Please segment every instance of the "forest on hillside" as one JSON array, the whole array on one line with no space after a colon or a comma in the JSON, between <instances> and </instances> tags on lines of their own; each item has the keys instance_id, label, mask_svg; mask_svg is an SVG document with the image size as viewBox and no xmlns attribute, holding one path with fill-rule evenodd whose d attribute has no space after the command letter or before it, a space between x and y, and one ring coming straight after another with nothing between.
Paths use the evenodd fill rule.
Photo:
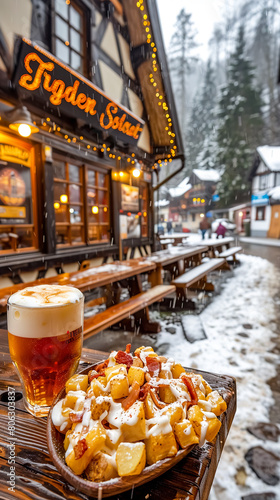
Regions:
<instances>
[{"instance_id":1,"label":"forest on hillside","mask_svg":"<svg viewBox=\"0 0 280 500\"><path fill-rule=\"evenodd\" d=\"M217 169L222 176L218 188L222 206L228 206L250 198L250 185L248 175L253 163L256 148L261 145L280 145L280 94L278 82L280 47L280 0L245 0L231 15L225 16L222 22L214 26L213 34L209 42L210 59L206 62L199 57L199 46L196 40L196 28L192 21L191 15L184 9L178 15L168 53L169 68L184 145L186 160L184 178L195 168L207 169L212 168Z\"/></svg>"}]
</instances>

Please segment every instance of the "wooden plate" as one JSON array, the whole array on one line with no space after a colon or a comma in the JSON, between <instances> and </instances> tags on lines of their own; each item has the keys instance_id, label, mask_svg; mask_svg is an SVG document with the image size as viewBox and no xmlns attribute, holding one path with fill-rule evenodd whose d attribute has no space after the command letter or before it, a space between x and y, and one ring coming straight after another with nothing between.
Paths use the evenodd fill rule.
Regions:
<instances>
[{"instance_id":1,"label":"wooden plate","mask_svg":"<svg viewBox=\"0 0 280 500\"><path fill-rule=\"evenodd\" d=\"M52 422L51 416L54 405L66 396L65 387L54 400L48 415L47 426L47 443L51 459L62 476L73 486L80 492L82 492L92 497L101 498L117 495L154 479L162 474L172 467L189 454L196 445L193 445L183 450L179 450L177 454L173 457L162 460L150 466L146 466L140 476L131 476L112 479L108 481L98 483L89 481L73 473L71 469L66 464L64 459L65 451L63 445L64 435L57 431ZM79 373L86 374L97 365L92 365Z\"/></svg>"}]
</instances>

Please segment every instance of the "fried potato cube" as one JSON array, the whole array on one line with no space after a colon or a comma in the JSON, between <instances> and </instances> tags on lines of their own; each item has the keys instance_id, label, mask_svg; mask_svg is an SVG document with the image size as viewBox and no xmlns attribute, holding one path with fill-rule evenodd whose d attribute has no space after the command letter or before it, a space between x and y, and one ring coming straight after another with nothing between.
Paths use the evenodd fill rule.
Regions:
<instances>
[{"instance_id":1,"label":"fried potato cube","mask_svg":"<svg viewBox=\"0 0 280 500\"><path fill-rule=\"evenodd\" d=\"M199 443L199 439L196 434L190 421L186 419L185 419L180 422L176 423L175 426L174 430L175 432L175 436L181 448L186 448L191 445Z\"/></svg>"},{"instance_id":2,"label":"fried potato cube","mask_svg":"<svg viewBox=\"0 0 280 500\"><path fill-rule=\"evenodd\" d=\"M122 440L123 439L122 436L121 430L117 428L113 428L109 429L106 429L106 439L105 446L111 450L116 450L118 446Z\"/></svg>"},{"instance_id":3,"label":"fried potato cube","mask_svg":"<svg viewBox=\"0 0 280 500\"><path fill-rule=\"evenodd\" d=\"M140 387L144 384L145 380L145 374L143 370L139 367L133 366L131 366L128 371L128 378L129 386L131 386L134 380L135 381L139 383Z\"/></svg>"},{"instance_id":4,"label":"fried potato cube","mask_svg":"<svg viewBox=\"0 0 280 500\"><path fill-rule=\"evenodd\" d=\"M210 393L212 392L212 388L210 386L205 380L205 378L204 380L202 376L201 379L202 377L202 383L205 389L205 392L206 396Z\"/></svg>"},{"instance_id":5,"label":"fried potato cube","mask_svg":"<svg viewBox=\"0 0 280 500\"><path fill-rule=\"evenodd\" d=\"M146 431L145 416L144 405L142 401L137 401L125 412L126 416L126 421L121 425L121 429L123 438L123 441L128 442L134 442L143 440L146 436Z\"/></svg>"},{"instance_id":6,"label":"fried potato cube","mask_svg":"<svg viewBox=\"0 0 280 500\"><path fill-rule=\"evenodd\" d=\"M219 431L221 426L221 422L217 418L209 419L207 417L208 426L206 434L206 440L210 442L215 438Z\"/></svg>"},{"instance_id":7,"label":"fried potato cube","mask_svg":"<svg viewBox=\"0 0 280 500\"><path fill-rule=\"evenodd\" d=\"M100 400L103 398L99 398L95 399L92 399L91 402L91 415L93 420L98 420L103 413L110 410L110 402L108 401Z\"/></svg>"},{"instance_id":8,"label":"fried potato cube","mask_svg":"<svg viewBox=\"0 0 280 500\"><path fill-rule=\"evenodd\" d=\"M144 442L130 443L122 442L118 447L116 455L116 461L117 465L118 475L122 477L124 476L139 475L145 467L146 461L146 448Z\"/></svg>"},{"instance_id":9,"label":"fried potato cube","mask_svg":"<svg viewBox=\"0 0 280 500\"><path fill-rule=\"evenodd\" d=\"M65 435L64 442L63 441L65 452L68 448L70 443L69 435L70 437L70 435L73 431L72 429L68 429L68 430Z\"/></svg>"},{"instance_id":10,"label":"fried potato cube","mask_svg":"<svg viewBox=\"0 0 280 500\"><path fill-rule=\"evenodd\" d=\"M150 394L148 393L144 401L145 418L148 419L154 418L157 412L157 408L153 401L153 400Z\"/></svg>"},{"instance_id":11,"label":"fried potato cube","mask_svg":"<svg viewBox=\"0 0 280 500\"><path fill-rule=\"evenodd\" d=\"M108 382L115 376L121 373L126 375L127 373L127 368L125 364L119 364L105 368L105 375Z\"/></svg>"},{"instance_id":12,"label":"fried potato cube","mask_svg":"<svg viewBox=\"0 0 280 500\"><path fill-rule=\"evenodd\" d=\"M132 366L143 368L144 365L141 359L136 356L134 356L133 359L133 364Z\"/></svg>"},{"instance_id":13,"label":"fried potato cube","mask_svg":"<svg viewBox=\"0 0 280 500\"><path fill-rule=\"evenodd\" d=\"M81 399L81 395L80 391L69 391L63 401L62 406L63 408L67 408L74 409L77 402L80 397ZM83 404L82 398L81 401Z\"/></svg>"},{"instance_id":14,"label":"fried potato cube","mask_svg":"<svg viewBox=\"0 0 280 500\"><path fill-rule=\"evenodd\" d=\"M172 431L166 434L150 435L145 441L146 446L147 462L150 466L151 465L159 460L176 455L178 448L174 433Z\"/></svg>"},{"instance_id":15,"label":"fried potato cube","mask_svg":"<svg viewBox=\"0 0 280 500\"><path fill-rule=\"evenodd\" d=\"M137 356L139 356L141 351L144 351L145 353L149 353L149 357L150 355L150 353L154 353L155 355L157 354L153 352L155 351L154 350L151 346L145 347L146 346L142 346L138 348L134 351L134 355Z\"/></svg>"},{"instance_id":16,"label":"fried potato cube","mask_svg":"<svg viewBox=\"0 0 280 500\"><path fill-rule=\"evenodd\" d=\"M120 374L115 377L110 381L111 389L111 395L114 400L117 400L121 398L127 397L129 393L129 385L127 376Z\"/></svg>"},{"instance_id":17,"label":"fried potato cube","mask_svg":"<svg viewBox=\"0 0 280 500\"><path fill-rule=\"evenodd\" d=\"M178 404L174 403L176 404L172 404L162 411L162 414L168 416L170 423L170 424L173 428L175 424L181 420L182 420L183 416L183 409L181 405L177 403Z\"/></svg>"},{"instance_id":18,"label":"fried potato cube","mask_svg":"<svg viewBox=\"0 0 280 500\"><path fill-rule=\"evenodd\" d=\"M200 436L201 423L203 420L204 415L203 415L202 411L198 405L194 405L190 407L188 411L188 418L192 425L197 435Z\"/></svg>"},{"instance_id":19,"label":"fried potato cube","mask_svg":"<svg viewBox=\"0 0 280 500\"><path fill-rule=\"evenodd\" d=\"M76 459L74 449L67 455L65 459L66 463L72 470L76 475L81 475L87 467L95 454L101 450L105 443L106 437L105 429L103 427L99 422L97 425L92 428L85 438L87 449L80 458Z\"/></svg>"},{"instance_id":20,"label":"fried potato cube","mask_svg":"<svg viewBox=\"0 0 280 500\"><path fill-rule=\"evenodd\" d=\"M180 363L175 363L171 369L172 375L175 379L179 378L182 373L186 373L186 371Z\"/></svg>"},{"instance_id":21,"label":"fried potato cube","mask_svg":"<svg viewBox=\"0 0 280 500\"><path fill-rule=\"evenodd\" d=\"M107 382L106 377L99 377L97 378L92 380L90 384L89 388L87 392L89 395L93 395L96 397L106 394L105 387L106 389Z\"/></svg>"},{"instance_id":22,"label":"fried potato cube","mask_svg":"<svg viewBox=\"0 0 280 500\"><path fill-rule=\"evenodd\" d=\"M172 403L176 401L177 401L176 397L172 392L170 386L159 387L159 396L162 401L166 403Z\"/></svg>"},{"instance_id":23,"label":"fried potato cube","mask_svg":"<svg viewBox=\"0 0 280 500\"><path fill-rule=\"evenodd\" d=\"M91 481L96 482L101 482L109 480L113 478L117 477L117 471L112 464L108 455L102 452L99 452L94 456L87 467L85 471L86 478Z\"/></svg>"},{"instance_id":24,"label":"fried potato cube","mask_svg":"<svg viewBox=\"0 0 280 500\"><path fill-rule=\"evenodd\" d=\"M188 418L192 424L196 434L201 438L201 433L202 426L206 428L205 439L208 441L212 441L218 433L221 426L221 422L216 418L211 417L215 415L213 413L208 416L209 412L205 412L200 409L198 405L193 405L188 411Z\"/></svg>"},{"instance_id":25,"label":"fried potato cube","mask_svg":"<svg viewBox=\"0 0 280 500\"><path fill-rule=\"evenodd\" d=\"M173 378L173 377L172 373L171 368L167 367L169 368L164 368L160 370L159 374L159 378L164 379L169 379Z\"/></svg>"},{"instance_id":26,"label":"fried potato cube","mask_svg":"<svg viewBox=\"0 0 280 500\"><path fill-rule=\"evenodd\" d=\"M227 404L217 391L211 391L213 392L209 393L206 399L211 405L211 410L216 416L220 416L227 408Z\"/></svg>"},{"instance_id":27,"label":"fried potato cube","mask_svg":"<svg viewBox=\"0 0 280 500\"><path fill-rule=\"evenodd\" d=\"M88 375L76 374L71 377L66 383L66 394L70 391L77 391L81 390L85 392L87 390L88 384Z\"/></svg>"}]
</instances>

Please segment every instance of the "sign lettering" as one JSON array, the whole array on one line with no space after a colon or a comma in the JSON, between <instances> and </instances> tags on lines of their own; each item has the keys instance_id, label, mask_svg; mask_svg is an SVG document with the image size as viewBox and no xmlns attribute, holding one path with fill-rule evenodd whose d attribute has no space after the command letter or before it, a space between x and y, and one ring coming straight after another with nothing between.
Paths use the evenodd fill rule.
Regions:
<instances>
[{"instance_id":1,"label":"sign lettering","mask_svg":"<svg viewBox=\"0 0 280 500\"><path fill-rule=\"evenodd\" d=\"M144 121L125 108L114 102L92 83L81 75L59 61L43 49L37 46L33 46L29 40L22 39L19 61L16 70L14 80L18 93L24 99L42 103L55 110L60 114L83 120L88 124L101 130L106 130L110 134L126 143L136 144L143 129Z\"/></svg>"}]
</instances>

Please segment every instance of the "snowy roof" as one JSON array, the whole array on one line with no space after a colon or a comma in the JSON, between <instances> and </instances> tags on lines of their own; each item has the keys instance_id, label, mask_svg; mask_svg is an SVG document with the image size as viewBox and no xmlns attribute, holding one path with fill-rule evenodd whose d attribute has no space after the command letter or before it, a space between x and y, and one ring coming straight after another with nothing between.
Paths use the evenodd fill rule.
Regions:
<instances>
[{"instance_id":1,"label":"snowy roof","mask_svg":"<svg viewBox=\"0 0 280 500\"><path fill-rule=\"evenodd\" d=\"M164 199L162 200L160 200L155 202L155 206L163 207L169 205L170 202L168 200Z\"/></svg>"},{"instance_id":2,"label":"snowy roof","mask_svg":"<svg viewBox=\"0 0 280 500\"><path fill-rule=\"evenodd\" d=\"M220 175L216 170L212 169L207 170L199 169L194 169L193 172L201 181L207 181L218 182L220 179Z\"/></svg>"},{"instance_id":3,"label":"snowy roof","mask_svg":"<svg viewBox=\"0 0 280 500\"><path fill-rule=\"evenodd\" d=\"M170 194L173 198L176 197L181 196L191 189L191 184L189 184L189 177L186 177L177 187L169 189Z\"/></svg>"},{"instance_id":4,"label":"snowy roof","mask_svg":"<svg viewBox=\"0 0 280 500\"><path fill-rule=\"evenodd\" d=\"M272 171L280 171L280 147L273 147L265 145L266 146L261 146L257 148L257 151L262 160L267 167Z\"/></svg>"},{"instance_id":5,"label":"snowy roof","mask_svg":"<svg viewBox=\"0 0 280 500\"><path fill-rule=\"evenodd\" d=\"M274 200L278 200L276 201L280 200L280 186L277 186L273 188L268 192L269 197L273 199Z\"/></svg>"}]
</instances>

